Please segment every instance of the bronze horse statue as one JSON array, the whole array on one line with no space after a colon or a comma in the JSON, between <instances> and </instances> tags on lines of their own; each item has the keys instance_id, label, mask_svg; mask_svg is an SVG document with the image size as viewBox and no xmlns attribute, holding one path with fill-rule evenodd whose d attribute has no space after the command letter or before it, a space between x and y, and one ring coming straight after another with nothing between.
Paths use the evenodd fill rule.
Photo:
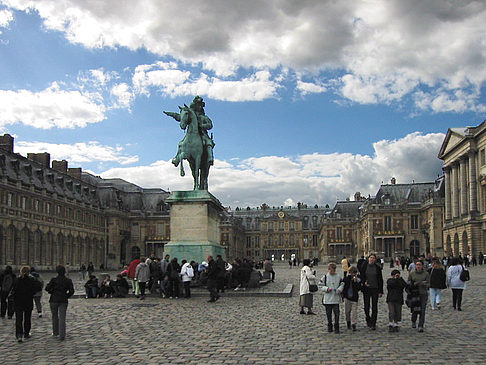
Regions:
<instances>
[{"instance_id":1,"label":"bronze horse statue","mask_svg":"<svg viewBox=\"0 0 486 365\"><path fill-rule=\"evenodd\" d=\"M184 108L179 106L180 113L164 112L166 115L170 116L179 121L180 121L180 128L187 131L183 139L179 142L177 154L172 160L172 163L177 167L180 163L180 175L185 176L183 164L184 159L188 161L191 169L194 183L193 190L207 190L207 180L209 167L207 163L207 159L204 152L203 144L199 128L199 122L196 114L191 108L184 104Z\"/></svg>"}]
</instances>

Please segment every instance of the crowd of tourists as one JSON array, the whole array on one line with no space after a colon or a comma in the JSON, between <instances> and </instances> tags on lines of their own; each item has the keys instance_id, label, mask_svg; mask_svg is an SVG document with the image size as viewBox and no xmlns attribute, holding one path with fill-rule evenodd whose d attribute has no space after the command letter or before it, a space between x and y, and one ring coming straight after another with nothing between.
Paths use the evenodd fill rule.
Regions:
<instances>
[{"instance_id":1,"label":"crowd of tourists","mask_svg":"<svg viewBox=\"0 0 486 365\"><path fill-rule=\"evenodd\" d=\"M322 302L326 312L328 332L340 333L340 305L344 300L344 307L347 329L357 331L357 315L359 296L361 291L363 299L363 305L367 327L371 330L376 330L379 300L384 294L384 285L387 289L386 301L388 308L389 332L399 332L399 324L402 320L402 308L405 302L411 313L410 319L412 328L418 328L419 333L424 331L427 304L430 297L430 305L432 310L441 310L442 290L448 288L452 289L452 306L454 310L462 311L462 296L467 283L470 279L470 274L461 257L449 257L442 259L430 256L411 259L408 265L403 265L402 269L408 276L404 279L399 268L393 268L390 277L384 281L382 270L385 262L379 261L374 253L367 258L361 257L356 266L351 266L345 256L341 263L343 271L342 276L337 273L337 263L328 263L328 271L318 282L309 259L304 260L300 280L300 314L314 315L313 309L313 294L320 290L322 294ZM398 260L397 265L402 265Z\"/></svg>"},{"instance_id":2,"label":"crowd of tourists","mask_svg":"<svg viewBox=\"0 0 486 365\"><path fill-rule=\"evenodd\" d=\"M263 275L257 268L263 268L272 282L275 278L275 273L272 262L268 259L259 263L245 258L241 259L237 258L231 263L224 261L221 255L217 255L215 259L211 256L200 264L194 261L183 260L179 263L178 258L171 258L167 254L162 260L153 253L148 258L144 257L136 258L118 274L116 280L112 280L109 274L105 274L101 283L91 272L84 286L86 298L100 298L125 297L129 294L130 286L134 295L141 300L145 299L148 293L169 299L191 298L191 287L206 286L210 293L210 301L213 302L219 299L219 293L229 289L237 291L256 286L262 279Z\"/></svg>"}]
</instances>

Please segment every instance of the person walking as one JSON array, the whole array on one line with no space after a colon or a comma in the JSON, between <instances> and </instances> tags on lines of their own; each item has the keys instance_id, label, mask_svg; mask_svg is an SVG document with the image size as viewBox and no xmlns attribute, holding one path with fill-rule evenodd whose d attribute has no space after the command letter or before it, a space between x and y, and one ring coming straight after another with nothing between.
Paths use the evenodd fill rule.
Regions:
<instances>
[{"instance_id":1,"label":"person walking","mask_svg":"<svg viewBox=\"0 0 486 365\"><path fill-rule=\"evenodd\" d=\"M352 265L347 272L350 274L343 279L344 283L344 287L343 292L345 304L345 313L347 328L356 331L357 321L357 311L359 296L359 292L361 289L361 280L357 275L358 271L356 267Z\"/></svg>"},{"instance_id":2,"label":"person walking","mask_svg":"<svg viewBox=\"0 0 486 365\"><path fill-rule=\"evenodd\" d=\"M138 299L140 293L139 282L135 280L136 270L137 267L140 263L141 262L139 257L136 257L130 264L128 270L127 275L132 285L132 291Z\"/></svg>"},{"instance_id":3,"label":"person walking","mask_svg":"<svg viewBox=\"0 0 486 365\"><path fill-rule=\"evenodd\" d=\"M33 298L39 318L43 317L42 316L42 305L41 301L42 295L42 291L44 284L43 280L37 272L34 267L31 267L30 271L30 275L37 281L41 284L41 289L37 292L35 293Z\"/></svg>"},{"instance_id":4,"label":"person walking","mask_svg":"<svg viewBox=\"0 0 486 365\"><path fill-rule=\"evenodd\" d=\"M432 263L432 267L429 271L429 277L430 283L429 285L431 309L436 311L436 309L440 310L441 302L441 291L447 287L446 282L446 273L444 268L439 260L434 260Z\"/></svg>"},{"instance_id":5,"label":"person walking","mask_svg":"<svg viewBox=\"0 0 486 365\"><path fill-rule=\"evenodd\" d=\"M340 313L339 309L339 305L341 301L341 294L344 288L344 284L341 277L336 272L337 265L334 263L328 263L328 273L321 278L320 283L324 292L322 302L325 307L328 327L328 332L340 333L339 318ZM332 316L334 312L334 329L333 327Z\"/></svg>"},{"instance_id":6,"label":"person walking","mask_svg":"<svg viewBox=\"0 0 486 365\"><path fill-rule=\"evenodd\" d=\"M145 294L146 286L150 279L150 272L149 263L150 259L148 259L146 263L145 258L141 258L141 262L137 265L135 275L135 279L139 286L140 290L140 300L144 300L145 298Z\"/></svg>"},{"instance_id":7,"label":"person walking","mask_svg":"<svg viewBox=\"0 0 486 365\"><path fill-rule=\"evenodd\" d=\"M87 269L88 275L88 277L92 276L92 275L95 270L94 271L94 266L92 262L89 262ZM65 269L67 273L67 269L65 267Z\"/></svg>"},{"instance_id":8,"label":"person walking","mask_svg":"<svg viewBox=\"0 0 486 365\"><path fill-rule=\"evenodd\" d=\"M207 279L207 288L210 294L210 300L207 302L215 302L221 297L217 292L217 284L220 271L220 268L215 261L212 256L208 256Z\"/></svg>"},{"instance_id":9,"label":"person walking","mask_svg":"<svg viewBox=\"0 0 486 365\"><path fill-rule=\"evenodd\" d=\"M346 277L348 273L349 267L350 267L349 262L346 257L345 255L341 261L342 268L343 272L343 278L347 278Z\"/></svg>"},{"instance_id":10,"label":"person walking","mask_svg":"<svg viewBox=\"0 0 486 365\"><path fill-rule=\"evenodd\" d=\"M84 281L86 276L87 269L84 263L80 266L79 272L80 278L80 280Z\"/></svg>"},{"instance_id":11,"label":"person walking","mask_svg":"<svg viewBox=\"0 0 486 365\"><path fill-rule=\"evenodd\" d=\"M402 307L404 302L403 297L403 293L404 289L408 288L408 284L401 277L400 271L397 269L391 270L391 277L387 281L387 294L386 301L388 306L389 314L389 332L398 332L399 328L398 324L402 318Z\"/></svg>"},{"instance_id":12,"label":"person walking","mask_svg":"<svg viewBox=\"0 0 486 365\"><path fill-rule=\"evenodd\" d=\"M408 284L411 288L411 290L418 290L418 295L420 299L420 311L413 310L411 318L412 324L412 328L416 328L417 317L419 317L418 330L419 332L423 332L424 328L426 308L428 298L428 294L429 276L428 272L424 270L424 263L419 259L415 264L415 269L410 272L408 279Z\"/></svg>"},{"instance_id":13,"label":"person walking","mask_svg":"<svg viewBox=\"0 0 486 365\"><path fill-rule=\"evenodd\" d=\"M33 297L35 293L42 289L40 282L36 281L33 277L29 275L30 271L30 266L24 266L20 269L20 273L18 278L13 285L11 295L13 299L16 319L16 338L19 343L23 342L23 338L30 338L31 336L30 332L31 328L31 316L33 308Z\"/></svg>"},{"instance_id":14,"label":"person walking","mask_svg":"<svg viewBox=\"0 0 486 365\"><path fill-rule=\"evenodd\" d=\"M9 320L13 318L14 312L14 308L13 301L9 299L9 295L11 291L16 280L16 277L13 271L11 266L6 266L4 270L0 276L0 317L4 319L6 314Z\"/></svg>"},{"instance_id":15,"label":"person walking","mask_svg":"<svg viewBox=\"0 0 486 365\"><path fill-rule=\"evenodd\" d=\"M376 263L376 254L372 254L368 256L368 261L364 261L359 269L361 282L363 283L362 291L363 293L364 309L367 325L372 330L376 330L376 325L378 313L378 300L383 294L383 282L382 269L380 265ZM370 313L370 301L371 303L371 316Z\"/></svg>"},{"instance_id":16,"label":"person walking","mask_svg":"<svg viewBox=\"0 0 486 365\"><path fill-rule=\"evenodd\" d=\"M458 258L454 257L451 262L451 267L450 265L447 271L447 287L452 288L453 300L453 309L455 310L462 311L462 302L463 292L466 287L466 282L461 280L461 274L464 269L462 265L462 261Z\"/></svg>"},{"instance_id":17,"label":"person walking","mask_svg":"<svg viewBox=\"0 0 486 365\"><path fill-rule=\"evenodd\" d=\"M300 296L299 305L301 309L299 314L306 314L303 308L307 308L307 315L312 315L316 314L312 311L313 303L313 295L310 291L309 282L315 282L316 278L314 273L310 270L310 259L303 259L303 266L300 272Z\"/></svg>"},{"instance_id":18,"label":"person walking","mask_svg":"<svg viewBox=\"0 0 486 365\"><path fill-rule=\"evenodd\" d=\"M52 335L55 337L59 336L59 340L61 341L65 340L66 334L66 316L68 305L68 300L74 293L73 281L65 276L65 266L59 265L56 268L57 276L51 279L45 289L50 295L49 303L52 316L52 326L53 330Z\"/></svg>"}]
</instances>

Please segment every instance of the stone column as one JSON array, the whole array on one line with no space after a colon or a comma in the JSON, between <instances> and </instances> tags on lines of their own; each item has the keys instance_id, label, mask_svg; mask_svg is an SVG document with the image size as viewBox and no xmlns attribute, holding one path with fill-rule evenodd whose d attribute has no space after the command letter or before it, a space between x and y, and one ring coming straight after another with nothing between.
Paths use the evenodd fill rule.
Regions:
<instances>
[{"instance_id":1,"label":"stone column","mask_svg":"<svg viewBox=\"0 0 486 365\"><path fill-rule=\"evenodd\" d=\"M466 215L468 212L467 185L467 180L466 176L467 172L467 161L466 157L461 157L460 162L460 203L461 201L460 208L460 215Z\"/></svg>"},{"instance_id":2,"label":"stone column","mask_svg":"<svg viewBox=\"0 0 486 365\"><path fill-rule=\"evenodd\" d=\"M445 174L445 219L449 221L452 217L451 206L451 168L449 167L444 167L443 170Z\"/></svg>"},{"instance_id":3,"label":"stone column","mask_svg":"<svg viewBox=\"0 0 486 365\"><path fill-rule=\"evenodd\" d=\"M471 150L469 153L469 201L470 199L469 206L469 210L472 212L477 212L478 210L477 188L476 173L476 161L477 155L476 151Z\"/></svg>"},{"instance_id":4,"label":"stone column","mask_svg":"<svg viewBox=\"0 0 486 365\"><path fill-rule=\"evenodd\" d=\"M459 206L458 198L458 194L457 177L458 173L457 164L456 166L455 164L451 166L451 194L452 210L451 208L452 214L452 218L454 218L458 216L458 204Z\"/></svg>"}]
</instances>

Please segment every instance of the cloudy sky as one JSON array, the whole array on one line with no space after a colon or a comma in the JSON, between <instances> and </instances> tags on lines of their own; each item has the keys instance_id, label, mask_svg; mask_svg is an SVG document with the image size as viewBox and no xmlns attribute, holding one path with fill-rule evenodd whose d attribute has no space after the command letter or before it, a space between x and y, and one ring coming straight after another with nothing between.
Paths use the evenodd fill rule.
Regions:
<instances>
[{"instance_id":1,"label":"cloudy sky","mask_svg":"<svg viewBox=\"0 0 486 365\"><path fill-rule=\"evenodd\" d=\"M427 1L269 0L207 0L203 1L125 0L2 0L0 7L0 132L16 136L16 153L49 151L52 159L67 159L70 167L80 167L103 177L120 177L144 187L160 187L172 191L192 188L192 178L178 176L178 171L170 162L184 133L174 120L162 114L201 95L206 100L206 113L213 120L216 162L209 177L209 190L228 206L293 205L298 202L326 205L353 195L355 191L373 195L382 181L387 183L393 175L400 183L434 180L442 170L437 154L448 128L480 124L486 117L486 2L478 1L431 0Z\"/></svg>"}]
</instances>

